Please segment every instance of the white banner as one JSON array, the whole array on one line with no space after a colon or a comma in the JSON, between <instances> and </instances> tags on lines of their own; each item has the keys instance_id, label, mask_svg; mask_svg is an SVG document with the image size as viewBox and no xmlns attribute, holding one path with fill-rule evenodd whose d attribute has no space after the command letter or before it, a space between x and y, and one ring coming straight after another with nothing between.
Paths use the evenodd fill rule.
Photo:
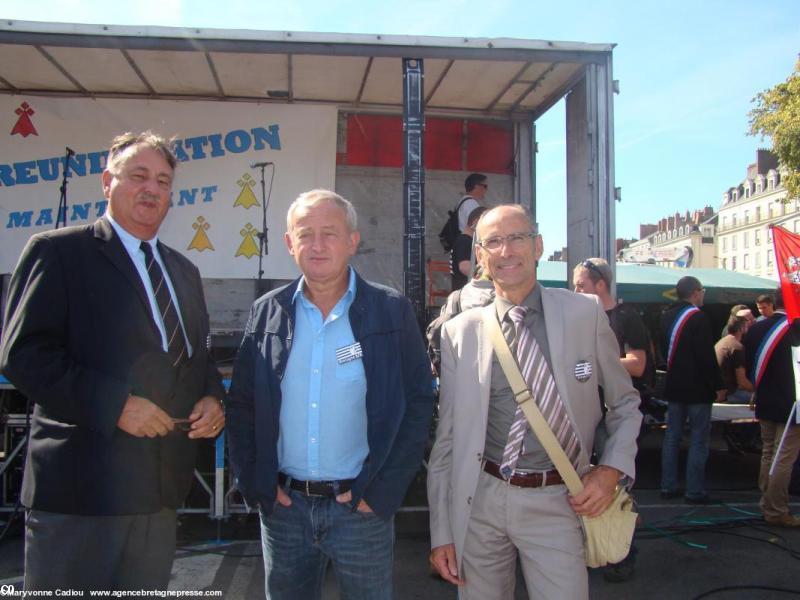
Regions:
<instances>
[{"instance_id":1,"label":"white banner","mask_svg":"<svg viewBox=\"0 0 800 600\"><path fill-rule=\"evenodd\" d=\"M250 168L251 163L269 161L275 164L265 168L267 200L268 255L264 257L264 278L285 279L296 277L296 268L283 243L288 205L299 193L318 187L335 189L336 107L188 101L85 99L1 95L0 106L0 273L11 272L27 239L34 233L55 228L66 146L76 153L69 163L66 221L68 225L89 225L105 212L100 175L104 168L110 140L120 132L151 130L178 138L179 164L174 182L171 208L161 229L159 238L194 261L204 277L257 278L259 234L262 228L262 199L259 169Z\"/></svg>"}]
</instances>

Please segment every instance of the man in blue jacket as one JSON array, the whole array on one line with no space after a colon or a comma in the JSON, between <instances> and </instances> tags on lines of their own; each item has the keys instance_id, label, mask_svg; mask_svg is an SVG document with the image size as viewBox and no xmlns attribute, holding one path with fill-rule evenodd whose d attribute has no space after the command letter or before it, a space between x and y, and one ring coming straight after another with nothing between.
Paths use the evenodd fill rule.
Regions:
<instances>
[{"instance_id":1,"label":"man in blue jacket","mask_svg":"<svg viewBox=\"0 0 800 600\"><path fill-rule=\"evenodd\" d=\"M429 431L433 400L429 360L409 301L392 289L364 281L349 264L360 240L352 203L329 190L313 190L300 195L288 209L285 243L303 275L295 282L262 296L253 305L235 365L227 411L230 456L237 486L248 504L260 509L267 599L319 598L326 567L332 561L343 598L392 598L393 517L420 465Z\"/></svg>"}]
</instances>

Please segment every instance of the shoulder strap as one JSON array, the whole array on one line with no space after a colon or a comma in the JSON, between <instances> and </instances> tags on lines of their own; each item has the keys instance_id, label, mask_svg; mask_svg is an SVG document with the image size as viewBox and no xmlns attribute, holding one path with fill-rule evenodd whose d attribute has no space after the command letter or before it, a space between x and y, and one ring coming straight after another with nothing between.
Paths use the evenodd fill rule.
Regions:
<instances>
[{"instance_id":1,"label":"shoulder strap","mask_svg":"<svg viewBox=\"0 0 800 600\"><path fill-rule=\"evenodd\" d=\"M577 473L557 439L533 400L531 393L512 355L497 319L494 305L490 305L483 313L484 322L487 327L494 350L513 392L515 399L525 415L532 429L564 481L569 491L573 496L582 491L583 485Z\"/></svg>"},{"instance_id":2,"label":"shoulder strap","mask_svg":"<svg viewBox=\"0 0 800 600\"><path fill-rule=\"evenodd\" d=\"M751 382L758 388L767 366L774 351L781 340L791 327L786 315L779 315L775 322L769 329L760 343L755 354L755 358L751 375Z\"/></svg>"},{"instance_id":3,"label":"shoulder strap","mask_svg":"<svg viewBox=\"0 0 800 600\"><path fill-rule=\"evenodd\" d=\"M456 207L455 211L456 213L458 212L465 201L472 198L471 196L467 195L465 195L460 201Z\"/></svg>"},{"instance_id":4,"label":"shoulder strap","mask_svg":"<svg viewBox=\"0 0 800 600\"><path fill-rule=\"evenodd\" d=\"M668 334L669 341L668 346L668 353L667 360L668 370L671 368L680 337L687 322L693 315L700 312L698 308L691 304L679 310L672 325Z\"/></svg>"},{"instance_id":5,"label":"shoulder strap","mask_svg":"<svg viewBox=\"0 0 800 600\"><path fill-rule=\"evenodd\" d=\"M460 300L462 289L461 287L453 292L454 307L454 311L453 316L461 312L461 302Z\"/></svg>"}]
</instances>

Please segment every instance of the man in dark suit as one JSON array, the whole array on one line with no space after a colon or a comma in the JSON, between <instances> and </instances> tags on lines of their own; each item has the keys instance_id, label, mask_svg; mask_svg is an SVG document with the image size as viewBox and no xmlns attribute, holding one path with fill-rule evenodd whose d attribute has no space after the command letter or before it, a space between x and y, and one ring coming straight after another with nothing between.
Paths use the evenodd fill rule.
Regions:
<instances>
[{"instance_id":1,"label":"man in dark suit","mask_svg":"<svg viewBox=\"0 0 800 600\"><path fill-rule=\"evenodd\" d=\"M216 436L225 422L220 402L224 392L219 374L207 350L208 318L198 270L190 261L157 240L157 232L167 213L176 160L168 141L150 132L117 136L112 144L102 182L108 212L94 224L35 234L25 247L11 281L0 350L0 369L34 404L21 499L26 508L25 589L30 590L78 589L167 589L175 548L176 508L183 503L192 479L197 439Z\"/></svg>"},{"instance_id":2,"label":"man in dark suit","mask_svg":"<svg viewBox=\"0 0 800 600\"><path fill-rule=\"evenodd\" d=\"M661 496L666 499L678 497L678 457L684 425L688 418L690 429L690 442L686 470L686 482L685 501L691 504L708 504L713 502L705 490L705 467L708 456L712 403L724 400L724 385L714 350L714 338L708 318L699 308L703 303L705 291L700 281L694 277L685 276L676 283L678 301L668 307L662 317L662 338L664 355L669 358L664 395L668 402L667 427L662 448Z\"/></svg>"},{"instance_id":3,"label":"man in dark suit","mask_svg":"<svg viewBox=\"0 0 800 600\"><path fill-rule=\"evenodd\" d=\"M755 404L756 416L760 423L762 442L762 452L759 476L759 487L762 492L760 505L765 521L773 525L788 527L800 527L800 519L790 513L788 503L789 498L788 491L793 466L800 452L800 428L793 422L786 433L781 450L777 453L796 395L792 350L792 345L800 345L800 326L789 322L784 311L782 294L779 288L774 301L775 310L769 316L753 324L743 338L747 372L755 387ZM770 468L777 452L775 469L770 476Z\"/></svg>"}]
</instances>

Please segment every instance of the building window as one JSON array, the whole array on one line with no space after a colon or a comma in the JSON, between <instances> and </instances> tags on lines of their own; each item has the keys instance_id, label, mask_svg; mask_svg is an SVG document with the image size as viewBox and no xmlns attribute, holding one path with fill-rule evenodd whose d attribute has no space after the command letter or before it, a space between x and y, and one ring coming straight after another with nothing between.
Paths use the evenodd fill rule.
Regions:
<instances>
[{"instance_id":1,"label":"building window","mask_svg":"<svg viewBox=\"0 0 800 600\"><path fill-rule=\"evenodd\" d=\"M759 205L755 210L755 218L756 222L759 222L761 219L761 208Z\"/></svg>"},{"instance_id":2,"label":"building window","mask_svg":"<svg viewBox=\"0 0 800 600\"><path fill-rule=\"evenodd\" d=\"M768 244L772 244L773 240L772 231L769 227L767 230L767 242Z\"/></svg>"},{"instance_id":3,"label":"building window","mask_svg":"<svg viewBox=\"0 0 800 600\"><path fill-rule=\"evenodd\" d=\"M750 212L749 210L745 210L744 215L744 220L745 224L748 224L750 221Z\"/></svg>"},{"instance_id":4,"label":"building window","mask_svg":"<svg viewBox=\"0 0 800 600\"><path fill-rule=\"evenodd\" d=\"M736 271L737 265L736 255L731 258L731 270Z\"/></svg>"},{"instance_id":5,"label":"building window","mask_svg":"<svg viewBox=\"0 0 800 600\"><path fill-rule=\"evenodd\" d=\"M727 216L723 216L722 223L722 228L725 229L727 228L728 224L728 218Z\"/></svg>"},{"instance_id":6,"label":"building window","mask_svg":"<svg viewBox=\"0 0 800 600\"><path fill-rule=\"evenodd\" d=\"M767 254L767 267L772 267L773 263L773 251L768 249Z\"/></svg>"},{"instance_id":7,"label":"building window","mask_svg":"<svg viewBox=\"0 0 800 600\"><path fill-rule=\"evenodd\" d=\"M737 216L738 215L734 214L732 216L732 227L736 227L737 225Z\"/></svg>"},{"instance_id":8,"label":"building window","mask_svg":"<svg viewBox=\"0 0 800 600\"><path fill-rule=\"evenodd\" d=\"M722 261L722 269L727 269L727 258L723 258Z\"/></svg>"},{"instance_id":9,"label":"building window","mask_svg":"<svg viewBox=\"0 0 800 600\"><path fill-rule=\"evenodd\" d=\"M731 236L732 250L737 250L737 237L738 236L735 235Z\"/></svg>"},{"instance_id":10,"label":"building window","mask_svg":"<svg viewBox=\"0 0 800 600\"><path fill-rule=\"evenodd\" d=\"M744 254L743 259L743 268L744 270L748 270L749 268L749 256L748 254Z\"/></svg>"},{"instance_id":11,"label":"building window","mask_svg":"<svg viewBox=\"0 0 800 600\"><path fill-rule=\"evenodd\" d=\"M754 268L759 270L760 266L760 252L755 252L754 257Z\"/></svg>"},{"instance_id":12,"label":"building window","mask_svg":"<svg viewBox=\"0 0 800 600\"><path fill-rule=\"evenodd\" d=\"M754 245L758 246L759 244L760 246L760 229L756 229L755 231L754 229Z\"/></svg>"},{"instance_id":13,"label":"building window","mask_svg":"<svg viewBox=\"0 0 800 600\"><path fill-rule=\"evenodd\" d=\"M749 248L749 232L746 231L742 233L743 239L743 248Z\"/></svg>"},{"instance_id":14,"label":"building window","mask_svg":"<svg viewBox=\"0 0 800 600\"><path fill-rule=\"evenodd\" d=\"M722 249L723 251L727 251L728 243L728 239L727 237L723 237L722 240Z\"/></svg>"}]
</instances>

